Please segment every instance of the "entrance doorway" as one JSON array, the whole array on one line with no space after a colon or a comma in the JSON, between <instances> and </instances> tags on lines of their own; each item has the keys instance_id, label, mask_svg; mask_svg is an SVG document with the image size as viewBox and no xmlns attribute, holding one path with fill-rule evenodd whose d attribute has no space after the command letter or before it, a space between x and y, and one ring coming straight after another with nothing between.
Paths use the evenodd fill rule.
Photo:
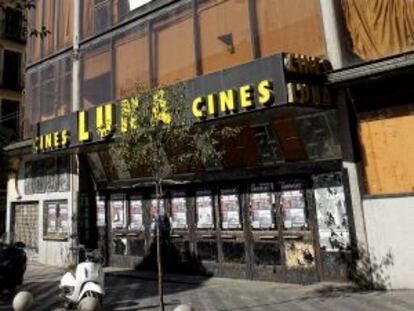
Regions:
<instances>
[{"instance_id":1,"label":"entrance doorway","mask_svg":"<svg viewBox=\"0 0 414 311\"><path fill-rule=\"evenodd\" d=\"M39 209L37 203L20 203L14 205L14 223L13 225L14 241L19 241L23 242L26 246L27 255L29 259L33 260L37 258L38 252L39 228Z\"/></svg>"}]
</instances>

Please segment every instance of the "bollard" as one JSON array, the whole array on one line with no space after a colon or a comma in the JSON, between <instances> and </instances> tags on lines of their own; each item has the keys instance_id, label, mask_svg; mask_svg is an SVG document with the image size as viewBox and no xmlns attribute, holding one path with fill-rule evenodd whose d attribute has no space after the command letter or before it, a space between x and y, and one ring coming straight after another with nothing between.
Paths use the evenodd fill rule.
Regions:
<instances>
[{"instance_id":1,"label":"bollard","mask_svg":"<svg viewBox=\"0 0 414 311\"><path fill-rule=\"evenodd\" d=\"M80 311L100 311L101 309L101 307L98 299L94 297L85 297L79 302L77 310Z\"/></svg>"},{"instance_id":2,"label":"bollard","mask_svg":"<svg viewBox=\"0 0 414 311\"><path fill-rule=\"evenodd\" d=\"M173 310L175 311L195 311L195 309L190 306L186 305L180 305Z\"/></svg>"},{"instance_id":3,"label":"bollard","mask_svg":"<svg viewBox=\"0 0 414 311\"><path fill-rule=\"evenodd\" d=\"M31 310L33 303L33 297L31 293L26 291L21 291L14 297L12 305L13 306L13 310L18 311L26 311Z\"/></svg>"}]
</instances>

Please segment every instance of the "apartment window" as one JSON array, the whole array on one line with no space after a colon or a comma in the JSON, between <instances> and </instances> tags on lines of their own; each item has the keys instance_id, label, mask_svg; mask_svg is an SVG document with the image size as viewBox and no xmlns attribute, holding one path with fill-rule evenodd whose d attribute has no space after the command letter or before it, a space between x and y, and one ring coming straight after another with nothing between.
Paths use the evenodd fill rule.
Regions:
<instances>
[{"instance_id":1,"label":"apartment window","mask_svg":"<svg viewBox=\"0 0 414 311\"><path fill-rule=\"evenodd\" d=\"M20 41L23 40L23 15L21 11L19 10L7 7L5 10L5 36L6 38Z\"/></svg>"},{"instance_id":2,"label":"apartment window","mask_svg":"<svg viewBox=\"0 0 414 311\"><path fill-rule=\"evenodd\" d=\"M3 74L3 87L8 89L15 90L19 90L21 87L21 53L6 50L4 51Z\"/></svg>"}]
</instances>

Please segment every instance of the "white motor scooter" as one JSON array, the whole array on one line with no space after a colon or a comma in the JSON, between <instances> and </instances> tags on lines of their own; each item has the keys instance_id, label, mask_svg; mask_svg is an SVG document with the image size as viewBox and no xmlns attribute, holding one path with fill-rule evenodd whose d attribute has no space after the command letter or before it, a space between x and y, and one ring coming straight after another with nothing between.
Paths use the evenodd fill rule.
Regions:
<instances>
[{"instance_id":1,"label":"white motor scooter","mask_svg":"<svg viewBox=\"0 0 414 311\"><path fill-rule=\"evenodd\" d=\"M85 260L77 265L75 276L71 271L64 274L60 282L59 288L62 290L62 296L66 302L65 307L68 309L77 307L85 297L90 297L97 300L95 301L101 305L104 294L104 273L98 256L93 252L84 252L84 253Z\"/></svg>"}]
</instances>

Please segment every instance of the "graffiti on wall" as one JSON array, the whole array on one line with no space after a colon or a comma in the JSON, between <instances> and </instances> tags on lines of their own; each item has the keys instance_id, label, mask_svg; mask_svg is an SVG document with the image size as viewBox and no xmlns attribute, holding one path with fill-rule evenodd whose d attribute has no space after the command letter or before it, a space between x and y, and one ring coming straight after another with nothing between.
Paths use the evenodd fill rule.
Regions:
<instances>
[{"instance_id":1,"label":"graffiti on wall","mask_svg":"<svg viewBox=\"0 0 414 311\"><path fill-rule=\"evenodd\" d=\"M315 255L314 248L311 242L301 241L285 241L286 259L286 265L289 267L313 267L315 263Z\"/></svg>"}]
</instances>

